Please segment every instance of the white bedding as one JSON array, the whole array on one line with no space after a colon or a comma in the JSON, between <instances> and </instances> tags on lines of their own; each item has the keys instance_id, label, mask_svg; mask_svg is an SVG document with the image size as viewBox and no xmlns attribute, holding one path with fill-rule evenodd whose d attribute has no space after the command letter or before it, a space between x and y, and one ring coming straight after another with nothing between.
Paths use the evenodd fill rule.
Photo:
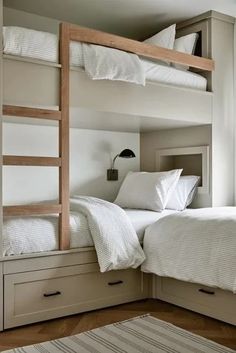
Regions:
<instances>
[{"instance_id":1,"label":"white bedding","mask_svg":"<svg viewBox=\"0 0 236 353\"><path fill-rule=\"evenodd\" d=\"M71 209L81 213L86 216L88 222L88 226L93 239L101 272L131 268L136 268L142 264L146 257L140 244L136 233L129 219L123 209L113 203L93 197L83 196L78 196L71 199L70 205Z\"/></svg>"},{"instance_id":2,"label":"white bedding","mask_svg":"<svg viewBox=\"0 0 236 353\"><path fill-rule=\"evenodd\" d=\"M5 217L3 225L3 242L4 256L16 255L33 253L37 252L58 250L59 246L58 239L58 217L54 214L49 216L14 217ZM70 226L71 240L70 247L73 248L88 247L95 246L91 235L86 217L82 214L75 211L70 211ZM140 242L142 242L145 228L159 219L164 216L175 212L176 211L166 210L160 213L161 212L146 211L142 210L124 209L131 222L139 238Z\"/></svg>"},{"instance_id":3,"label":"white bedding","mask_svg":"<svg viewBox=\"0 0 236 353\"><path fill-rule=\"evenodd\" d=\"M7 54L33 58L54 62L58 62L58 40L56 35L49 33L27 29L19 27L3 27L3 52ZM122 68L122 72L116 68L112 72L113 79L120 79L116 76L122 75L123 80L143 84L144 79L151 81L156 82L201 90L206 90L207 82L205 78L192 72L179 70L173 67L159 64L150 65L148 70L146 70L146 60L140 60L140 66L131 54L125 53L127 58L126 63L129 62L128 56L133 59L129 70L125 70L125 73L123 72L124 68ZM77 42L70 42L70 59L71 65L78 66L82 68L87 67L84 58L83 47L81 43ZM132 72L135 67L138 68L138 80L137 77L137 73ZM105 48L106 52L110 50L114 52L111 48ZM102 76L101 69L98 75ZM111 72L107 77L111 77ZM106 78L104 74L102 75Z\"/></svg>"},{"instance_id":4,"label":"white bedding","mask_svg":"<svg viewBox=\"0 0 236 353\"><path fill-rule=\"evenodd\" d=\"M144 251L146 256L146 260L142 266L142 271L153 273L162 276L170 277L185 281L197 283L213 287L221 288L236 293L236 207L225 207L223 208L207 208L192 210L187 210L180 213L168 216L148 227L145 232L144 241Z\"/></svg>"}]
</instances>

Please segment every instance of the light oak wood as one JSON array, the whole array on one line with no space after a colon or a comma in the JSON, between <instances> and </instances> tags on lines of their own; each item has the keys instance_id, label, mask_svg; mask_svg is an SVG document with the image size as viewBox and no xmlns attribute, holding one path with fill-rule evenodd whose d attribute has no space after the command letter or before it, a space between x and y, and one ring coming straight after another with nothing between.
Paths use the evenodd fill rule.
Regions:
<instances>
[{"instance_id":1,"label":"light oak wood","mask_svg":"<svg viewBox=\"0 0 236 353\"><path fill-rule=\"evenodd\" d=\"M3 215L6 216L20 216L37 215L52 214L61 213L62 211L62 206L59 204L33 204L31 205L8 206L4 206L3 209Z\"/></svg>"},{"instance_id":2,"label":"light oak wood","mask_svg":"<svg viewBox=\"0 0 236 353\"><path fill-rule=\"evenodd\" d=\"M41 109L37 108L33 108L18 106L7 105L3 105L3 115L7 116L22 117L26 117L40 119L56 120L60 121L61 119L61 112L56 110Z\"/></svg>"},{"instance_id":3,"label":"light oak wood","mask_svg":"<svg viewBox=\"0 0 236 353\"><path fill-rule=\"evenodd\" d=\"M70 207L69 206L69 75L70 71L69 66L69 45L70 41L69 32L69 25L63 22L60 26L60 64L62 65L61 69L60 84L60 101L59 108L61 112L61 116L62 118L59 124L59 154L62 163L59 172L59 201L62 206L62 212L59 218L59 242L60 250L64 250L69 249L70 245L69 216Z\"/></svg>"},{"instance_id":4,"label":"light oak wood","mask_svg":"<svg viewBox=\"0 0 236 353\"><path fill-rule=\"evenodd\" d=\"M187 54L172 50L155 46L141 42L129 39L115 35L91 29L74 25L69 25L70 35L70 40L96 44L130 52L143 56L150 58L163 60L185 65L196 68L206 71L214 71L214 62L213 60L196 56Z\"/></svg>"},{"instance_id":5,"label":"light oak wood","mask_svg":"<svg viewBox=\"0 0 236 353\"><path fill-rule=\"evenodd\" d=\"M3 165L14 166L37 166L56 167L60 167L61 165L61 158L51 157L42 157L24 156L4 155L3 158Z\"/></svg>"}]
</instances>

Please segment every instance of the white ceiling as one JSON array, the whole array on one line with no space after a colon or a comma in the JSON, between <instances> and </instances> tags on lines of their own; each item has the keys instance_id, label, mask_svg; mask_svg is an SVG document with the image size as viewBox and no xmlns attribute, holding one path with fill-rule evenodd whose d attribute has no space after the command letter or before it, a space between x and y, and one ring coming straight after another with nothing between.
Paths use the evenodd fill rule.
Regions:
<instances>
[{"instance_id":1,"label":"white ceiling","mask_svg":"<svg viewBox=\"0 0 236 353\"><path fill-rule=\"evenodd\" d=\"M43 16L50 17L105 31L137 39L142 39L154 33L169 24L189 18L210 10L215 10L236 17L236 0L3 0L5 6L37 14Z\"/></svg>"}]
</instances>

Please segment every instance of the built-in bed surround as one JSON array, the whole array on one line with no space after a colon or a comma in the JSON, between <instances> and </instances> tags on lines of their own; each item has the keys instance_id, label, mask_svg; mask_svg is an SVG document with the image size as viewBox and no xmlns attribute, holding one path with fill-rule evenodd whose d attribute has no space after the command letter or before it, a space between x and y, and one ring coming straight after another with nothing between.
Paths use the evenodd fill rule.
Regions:
<instances>
[{"instance_id":1,"label":"built-in bed surround","mask_svg":"<svg viewBox=\"0 0 236 353\"><path fill-rule=\"evenodd\" d=\"M17 27L4 27L3 36L4 42L3 53L9 55L15 55L33 59L43 60L54 63L58 63L58 41L56 35L44 32L34 31L29 31L28 29ZM147 65L147 61L143 59L140 59L141 66L145 74L145 79L152 82L158 82L163 84L174 85L181 87L191 88L204 91L207 87L207 82L206 78L196 73L190 71L178 69L163 62L163 65L160 61L157 63L153 62L153 65ZM84 48L82 43L78 42L70 42L70 65L84 69L85 63L85 56L84 52L87 47ZM109 55L109 51L106 51L106 55ZM128 63L124 61L124 66ZM40 47L38 43L42 43Z\"/></svg>"}]
</instances>

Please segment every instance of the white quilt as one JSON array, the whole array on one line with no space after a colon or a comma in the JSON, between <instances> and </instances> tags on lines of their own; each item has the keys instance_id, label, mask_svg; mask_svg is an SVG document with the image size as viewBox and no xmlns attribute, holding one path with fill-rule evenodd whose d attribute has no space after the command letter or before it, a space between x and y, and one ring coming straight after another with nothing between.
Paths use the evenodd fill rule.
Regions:
<instances>
[{"instance_id":1,"label":"white quilt","mask_svg":"<svg viewBox=\"0 0 236 353\"><path fill-rule=\"evenodd\" d=\"M101 272L112 270L131 268L137 268L145 260L145 256L140 244L136 233L126 213L118 206L112 203L92 197L80 196L82 197L71 198L71 209L81 213L86 216L95 247Z\"/></svg>"},{"instance_id":2,"label":"white quilt","mask_svg":"<svg viewBox=\"0 0 236 353\"><path fill-rule=\"evenodd\" d=\"M119 50L96 45L82 44L83 48L84 61L85 65L85 70L89 77L95 80L99 80L103 79L110 80L117 80L134 83L138 84L145 85L145 73L144 68L138 56L134 54L129 53Z\"/></svg>"},{"instance_id":3,"label":"white quilt","mask_svg":"<svg viewBox=\"0 0 236 353\"><path fill-rule=\"evenodd\" d=\"M144 237L144 251L146 255L146 260L142 266L142 271L157 274L157 275L170 277L185 281L193 282L213 287L221 288L236 293L236 207L224 207L220 208L207 208L192 210L187 210L180 213L167 216L147 228Z\"/></svg>"}]
</instances>

